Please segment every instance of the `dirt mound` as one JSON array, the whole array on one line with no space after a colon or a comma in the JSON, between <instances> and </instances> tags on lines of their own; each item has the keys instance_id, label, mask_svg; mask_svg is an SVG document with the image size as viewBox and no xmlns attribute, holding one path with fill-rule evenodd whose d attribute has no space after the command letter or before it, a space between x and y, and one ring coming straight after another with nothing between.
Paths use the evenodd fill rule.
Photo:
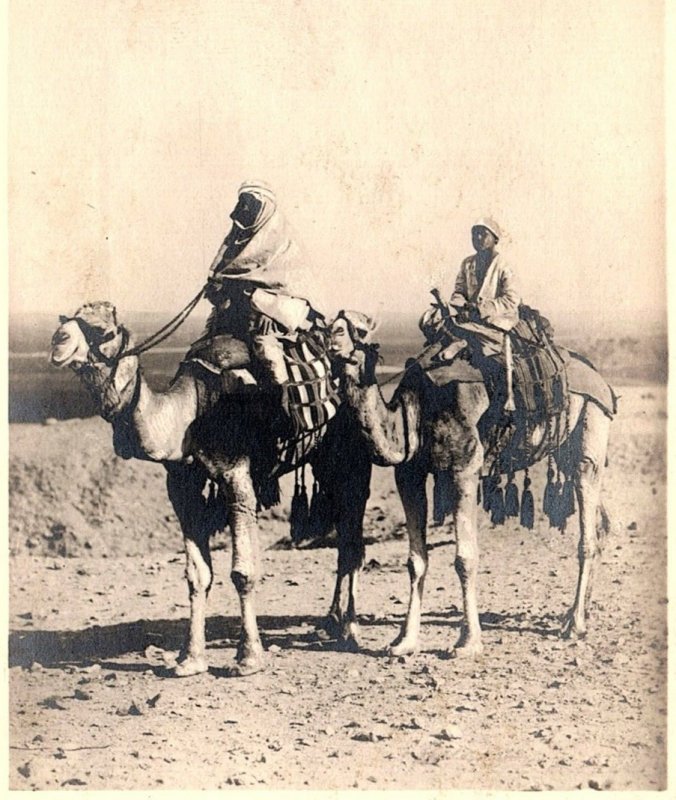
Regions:
<instances>
[{"instance_id":1,"label":"dirt mound","mask_svg":"<svg viewBox=\"0 0 676 800\"><path fill-rule=\"evenodd\" d=\"M110 427L99 418L65 420L43 425L10 425L9 502L9 542L11 555L27 554L57 557L100 557L133 556L156 552L177 552L183 549L181 530L166 493L164 468L160 464L118 458L113 451ZM405 537L404 517L397 504L394 521L389 511L396 493L389 470L375 470L371 499L365 521L369 542ZM278 506L260 514L262 546L292 547L289 535L289 499L292 495L293 475L281 480L282 500ZM229 535L219 532L211 545L216 548L229 546ZM317 546L335 547L335 536L329 536Z\"/></svg>"},{"instance_id":2,"label":"dirt mound","mask_svg":"<svg viewBox=\"0 0 676 800\"><path fill-rule=\"evenodd\" d=\"M136 461L125 461L114 455L109 426L100 419L77 419L46 425L10 426L9 498L9 542L11 555L28 552L38 555L65 556L91 556L135 555L169 548L175 550L182 546L179 526L164 490L164 470L160 465Z\"/></svg>"}]
</instances>

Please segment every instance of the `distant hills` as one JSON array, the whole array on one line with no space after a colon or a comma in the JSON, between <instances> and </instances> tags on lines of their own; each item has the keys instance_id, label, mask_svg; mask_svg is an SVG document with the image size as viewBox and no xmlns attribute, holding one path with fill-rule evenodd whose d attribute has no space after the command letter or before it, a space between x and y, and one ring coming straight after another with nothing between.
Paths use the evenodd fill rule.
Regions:
<instances>
[{"instance_id":1,"label":"distant hills","mask_svg":"<svg viewBox=\"0 0 676 800\"><path fill-rule=\"evenodd\" d=\"M59 323L58 314L39 313L30 315L25 314L10 316L8 342L10 354L48 352L51 338ZM166 325L174 315L170 312L163 313L151 312L139 312L129 314L120 319L135 336L136 340L140 341ZM169 347L188 345L198 337L203 329L207 314L202 313L188 318L178 331L166 340L163 344Z\"/></svg>"}]
</instances>

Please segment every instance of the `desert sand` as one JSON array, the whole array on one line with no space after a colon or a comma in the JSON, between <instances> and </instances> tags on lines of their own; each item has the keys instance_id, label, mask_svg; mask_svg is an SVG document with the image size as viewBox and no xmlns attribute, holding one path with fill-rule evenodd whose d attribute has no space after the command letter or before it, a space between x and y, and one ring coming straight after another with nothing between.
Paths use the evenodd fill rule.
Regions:
<instances>
[{"instance_id":1,"label":"desert sand","mask_svg":"<svg viewBox=\"0 0 676 800\"><path fill-rule=\"evenodd\" d=\"M665 386L619 387L620 408L613 426L603 495L613 522L596 581L590 631L584 641L558 639L559 620L572 601L577 571L577 521L563 533L550 528L539 511L534 532L511 521L496 529L480 511L481 562L479 596L486 654L468 663L447 658L460 629L460 586L452 567L454 548L451 526L430 527L431 567L426 588L421 652L403 660L384 655L402 620L408 594L406 529L391 470L375 468L365 527L368 545L360 592L361 652L352 655L316 639L313 629L330 604L336 551L328 547L292 549L288 541L288 488L281 506L262 517L263 574L257 606L269 662L267 671L241 680L226 677L238 633L238 600L229 578L229 545L226 533L214 539L216 580L210 599L208 632L210 673L185 679L170 678L167 664L180 646L188 611L181 534L166 497L161 465L122 461L113 454L109 427L99 418L10 426L10 789L214 789L231 787L341 789L664 789L666 785L667 629L666 544ZM540 509L542 472L534 485Z\"/></svg>"}]
</instances>

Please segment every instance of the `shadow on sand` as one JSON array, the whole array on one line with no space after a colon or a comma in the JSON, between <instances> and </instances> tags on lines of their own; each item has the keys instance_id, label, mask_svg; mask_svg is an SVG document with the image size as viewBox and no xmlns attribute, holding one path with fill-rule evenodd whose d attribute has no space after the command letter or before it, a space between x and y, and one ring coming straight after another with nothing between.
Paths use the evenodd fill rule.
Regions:
<instances>
[{"instance_id":1,"label":"shadow on sand","mask_svg":"<svg viewBox=\"0 0 676 800\"><path fill-rule=\"evenodd\" d=\"M144 620L104 626L94 626L82 630L68 631L11 631L9 637L9 667L27 667L36 662L46 666L56 666L66 663L72 664L89 663L133 652L141 652L152 644L168 651L178 650L182 647L188 628L188 620ZM319 617L295 616L263 616L258 618L261 634L266 644L277 643L281 646L293 646L292 642L309 641L309 635L284 633L289 629L301 626L316 626L322 621ZM207 642L237 641L240 630L240 617L213 616L207 619L206 628Z\"/></svg>"},{"instance_id":2,"label":"shadow on sand","mask_svg":"<svg viewBox=\"0 0 676 800\"><path fill-rule=\"evenodd\" d=\"M11 631L9 637L9 667L30 667L35 661L44 666L57 666L65 664L86 665L133 652L142 652L151 644L167 651L176 651L182 647L188 627L187 619L165 620L140 620L105 626L97 626L75 631ZM325 650L341 650L341 644L335 641L319 641L315 629L324 622L324 618L311 616L261 616L258 620L264 646L277 645L282 649ZM534 635L544 638L558 637L560 620L555 614L533 615L527 613L503 614L484 612L479 616L483 630L498 630L508 633ZM234 647L240 632L240 617L213 616L207 619L206 636L209 648ZM424 626L441 626L459 629L462 623L461 612L455 608L443 613L423 612ZM368 619L361 622L364 627L381 626L399 627L404 614L384 619ZM361 647L360 654L375 657L383 655L381 651Z\"/></svg>"}]
</instances>

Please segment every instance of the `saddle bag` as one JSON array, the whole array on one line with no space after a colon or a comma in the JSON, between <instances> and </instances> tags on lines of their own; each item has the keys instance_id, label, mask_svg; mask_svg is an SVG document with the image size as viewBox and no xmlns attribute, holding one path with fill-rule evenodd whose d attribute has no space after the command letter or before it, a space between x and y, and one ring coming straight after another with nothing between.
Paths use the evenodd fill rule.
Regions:
<instances>
[{"instance_id":1,"label":"saddle bag","mask_svg":"<svg viewBox=\"0 0 676 800\"><path fill-rule=\"evenodd\" d=\"M518 402L536 422L561 413L566 409L568 400L568 384L566 366L568 358L567 352L554 345L552 325L538 311L527 306L520 306L520 320L509 334L512 343L514 387Z\"/></svg>"}]
</instances>

